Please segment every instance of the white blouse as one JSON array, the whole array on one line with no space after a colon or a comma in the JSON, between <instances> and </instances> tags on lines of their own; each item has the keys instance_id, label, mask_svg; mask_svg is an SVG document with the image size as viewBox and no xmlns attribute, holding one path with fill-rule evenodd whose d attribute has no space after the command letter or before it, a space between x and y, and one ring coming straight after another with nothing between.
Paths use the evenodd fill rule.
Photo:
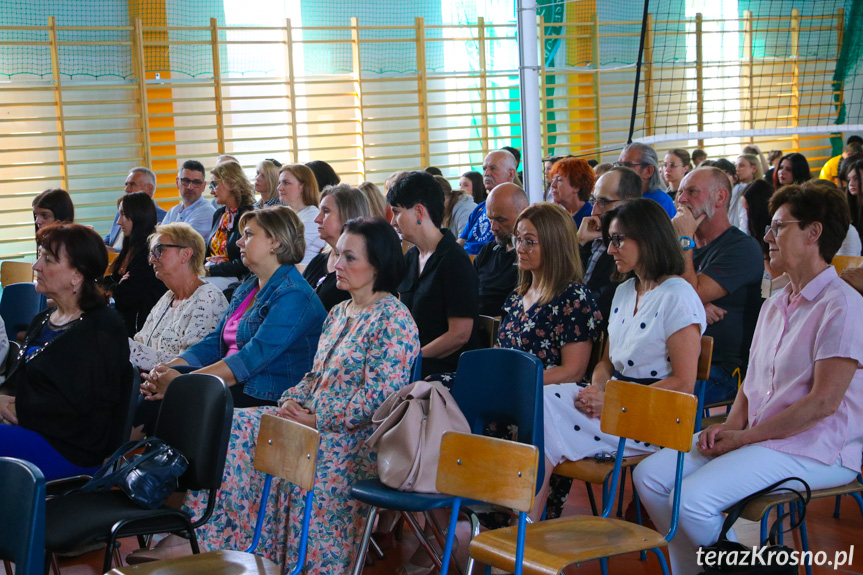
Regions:
<instances>
[{"instance_id":1,"label":"white blouse","mask_svg":"<svg viewBox=\"0 0 863 575\"><path fill-rule=\"evenodd\" d=\"M218 325L228 307L228 302L221 290L211 283L204 282L191 296L172 307L175 298L171 291L167 291L152 309L142 329L129 341L131 362L141 370L149 372L157 363L170 361L212 332Z\"/></svg>"},{"instance_id":2,"label":"white blouse","mask_svg":"<svg viewBox=\"0 0 863 575\"><path fill-rule=\"evenodd\" d=\"M298 212L296 212L304 226L304 234L306 247L304 257L300 264L307 265L313 258L319 254L326 244L319 236L318 231L318 226L314 221L319 213L319 208L310 204Z\"/></svg>"}]
</instances>

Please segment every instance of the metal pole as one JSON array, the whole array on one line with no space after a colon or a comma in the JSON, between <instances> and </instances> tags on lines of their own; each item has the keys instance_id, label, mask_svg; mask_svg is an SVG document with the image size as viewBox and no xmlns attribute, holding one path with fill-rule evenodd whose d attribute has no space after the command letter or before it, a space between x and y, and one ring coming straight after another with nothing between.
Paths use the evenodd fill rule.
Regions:
<instances>
[{"instance_id":1,"label":"metal pole","mask_svg":"<svg viewBox=\"0 0 863 575\"><path fill-rule=\"evenodd\" d=\"M633 134L636 115L642 64L642 60L645 43L645 37L647 29L646 23L648 14L649 0L644 0L643 14L640 41L634 86L633 100L627 144L631 143Z\"/></svg>"},{"instance_id":2,"label":"metal pole","mask_svg":"<svg viewBox=\"0 0 863 575\"><path fill-rule=\"evenodd\" d=\"M543 173L541 157L542 152L539 77L538 41L537 36L537 7L536 0L518 0L517 23L519 54L519 76L521 101L522 151L524 185L532 203L542 201L543 197Z\"/></svg>"}]
</instances>

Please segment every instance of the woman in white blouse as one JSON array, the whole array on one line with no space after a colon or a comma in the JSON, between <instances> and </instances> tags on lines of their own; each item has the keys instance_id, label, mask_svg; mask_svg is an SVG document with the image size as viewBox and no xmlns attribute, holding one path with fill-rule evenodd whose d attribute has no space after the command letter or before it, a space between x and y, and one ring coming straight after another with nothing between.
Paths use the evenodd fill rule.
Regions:
<instances>
[{"instance_id":1,"label":"woman in white blouse","mask_svg":"<svg viewBox=\"0 0 863 575\"><path fill-rule=\"evenodd\" d=\"M319 213L320 193L315 175L310 168L302 164L284 165L280 170L277 189L280 201L289 207L297 214L304 225L304 233L306 248L304 257L300 264L305 267L327 244L320 238L315 221Z\"/></svg>"},{"instance_id":2,"label":"woman in white blouse","mask_svg":"<svg viewBox=\"0 0 863 575\"><path fill-rule=\"evenodd\" d=\"M152 309L142 328L130 341L130 359L141 371L148 372L158 363L168 361L198 342L215 329L227 309L228 303L221 290L211 283L202 281L205 246L202 236L187 223L173 223L158 226L149 239L149 261L157 276L169 289Z\"/></svg>"}]
</instances>

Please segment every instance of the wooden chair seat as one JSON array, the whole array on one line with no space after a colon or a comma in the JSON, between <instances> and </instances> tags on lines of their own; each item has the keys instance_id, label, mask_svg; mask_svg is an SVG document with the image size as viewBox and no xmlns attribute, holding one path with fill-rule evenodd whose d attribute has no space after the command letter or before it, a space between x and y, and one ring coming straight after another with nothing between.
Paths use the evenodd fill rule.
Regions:
<instances>
[{"instance_id":1,"label":"wooden chair seat","mask_svg":"<svg viewBox=\"0 0 863 575\"><path fill-rule=\"evenodd\" d=\"M706 429L708 427L712 425L724 423L727 419L728 413L707 417L702 419L702 429Z\"/></svg>"},{"instance_id":2,"label":"wooden chair seat","mask_svg":"<svg viewBox=\"0 0 863 575\"><path fill-rule=\"evenodd\" d=\"M746 507L741 515L742 518L752 521L760 521L764 515L773 507L779 504L786 504L798 500L795 494L788 492L781 492L758 498L750 503ZM863 485L856 479L845 485L827 489L813 490L811 497L813 499L834 497L857 492L863 493Z\"/></svg>"},{"instance_id":3,"label":"wooden chair seat","mask_svg":"<svg viewBox=\"0 0 863 575\"><path fill-rule=\"evenodd\" d=\"M231 575L257 574L266 575L282 575L282 570L276 564L265 558L245 552L230 550L222 550L177 558L169 560L126 566L121 569L114 568L108 573L115 575L206 575L212 574Z\"/></svg>"},{"instance_id":4,"label":"wooden chair seat","mask_svg":"<svg viewBox=\"0 0 863 575\"><path fill-rule=\"evenodd\" d=\"M593 459L585 459L577 461L565 461L561 463L554 468L553 473L559 475L576 479L592 483L602 484L614 468L614 461L597 461ZM648 456L642 454L641 456L625 457L621 463L622 468L634 467Z\"/></svg>"},{"instance_id":5,"label":"wooden chair seat","mask_svg":"<svg viewBox=\"0 0 863 575\"><path fill-rule=\"evenodd\" d=\"M622 520L591 516L575 516L544 521L527 526L525 537L524 574L556 575L568 565L656 547L664 547L667 543L664 536L649 528ZM471 541L469 555L484 563L496 565L510 572L514 571L514 562L517 528L509 527L482 533Z\"/></svg>"}]
</instances>

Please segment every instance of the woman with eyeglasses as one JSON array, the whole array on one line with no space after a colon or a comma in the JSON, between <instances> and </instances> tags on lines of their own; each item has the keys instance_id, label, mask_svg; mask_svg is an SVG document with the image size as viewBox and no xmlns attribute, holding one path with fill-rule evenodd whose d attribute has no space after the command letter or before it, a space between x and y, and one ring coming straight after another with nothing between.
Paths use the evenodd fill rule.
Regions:
<instances>
[{"instance_id":1,"label":"woman with eyeglasses","mask_svg":"<svg viewBox=\"0 0 863 575\"><path fill-rule=\"evenodd\" d=\"M692 168L690 155L686 150L680 149L673 149L666 154L663 162L661 175L667 186L667 192L673 200L676 197L679 186L683 178Z\"/></svg>"},{"instance_id":2,"label":"woman with eyeglasses","mask_svg":"<svg viewBox=\"0 0 863 575\"><path fill-rule=\"evenodd\" d=\"M130 341L130 360L140 371L149 372L156 364L168 362L215 330L229 304L221 290L212 284L202 281L205 247L203 237L188 224L178 222L158 226L149 239L149 261L157 278L169 289L153 307L143 326Z\"/></svg>"},{"instance_id":3,"label":"woman with eyeglasses","mask_svg":"<svg viewBox=\"0 0 863 575\"><path fill-rule=\"evenodd\" d=\"M863 437L863 332L859 328L863 299L853 288L841 280L830 264L848 230L851 215L842 192L826 187L788 185L778 190L769 201L773 219L765 234L771 266L788 274L791 283L763 304L752 341L748 371L725 423L713 425L693 436L691 450L685 454L677 535L668 543L672 573L676 575L694 575L704 569L695 562L698 547L716 542L724 521L723 511L746 496L788 476L804 479L813 491L849 484L860 471ZM635 468L634 482L643 503L660 533L670 525L671 494L674 489L676 451L666 449L644 460ZM801 484L792 482L788 487L801 490Z\"/></svg>"},{"instance_id":4,"label":"woman with eyeglasses","mask_svg":"<svg viewBox=\"0 0 863 575\"><path fill-rule=\"evenodd\" d=\"M124 235L121 251L110 267L110 274L103 279L103 286L111 295L114 301L114 307L124 319L128 336L133 337L141 328L154 305L160 299L167 289L163 282L157 278L148 262L148 238L154 231L156 224L156 207L151 197L145 192L135 192L125 195L120 199L118 209L119 216L117 221Z\"/></svg>"},{"instance_id":5,"label":"woman with eyeglasses","mask_svg":"<svg viewBox=\"0 0 863 575\"><path fill-rule=\"evenodd\" d=\"M237 162L229 161L217 165L211 172L210 190L220 208L213 214L213 224L209 237L205 239L207 248L204 267L208 282L215 284L220 289L225 290L239 283L249 272L248 268L244 265L237 242L242 233L237 224L243 215L254 208L253 204L252 187L241 167Z\"/></svg>"},{"instance_id":6,"label":"woman with eyeglasses","mask_svg":"<svg viewBox=\"0 0 863 575\"><path fill-rule=\"evenodd\" d=\"M652 200L634 199L602 216L603 236L608 245L607 251L614 259L617 273L627 278L616 290L608 323L609 343L606 354L593 370L590 385L584 388L574 383L545 386L545 452L546 478L555 466L565 460L575 461L617 451L618 439L601 431L599 418L602 411L605 384L612 378L693 394L700 348L700 337L706 327L704 307L694 289L681 275L684 270L684 257L672 225L663 208ZM625 456L648 454L657 451L656 446L628 441ZM538 496L535 515L537 520L543 508L547 491L547 482Z\"/></svg>"}]
</instances>

